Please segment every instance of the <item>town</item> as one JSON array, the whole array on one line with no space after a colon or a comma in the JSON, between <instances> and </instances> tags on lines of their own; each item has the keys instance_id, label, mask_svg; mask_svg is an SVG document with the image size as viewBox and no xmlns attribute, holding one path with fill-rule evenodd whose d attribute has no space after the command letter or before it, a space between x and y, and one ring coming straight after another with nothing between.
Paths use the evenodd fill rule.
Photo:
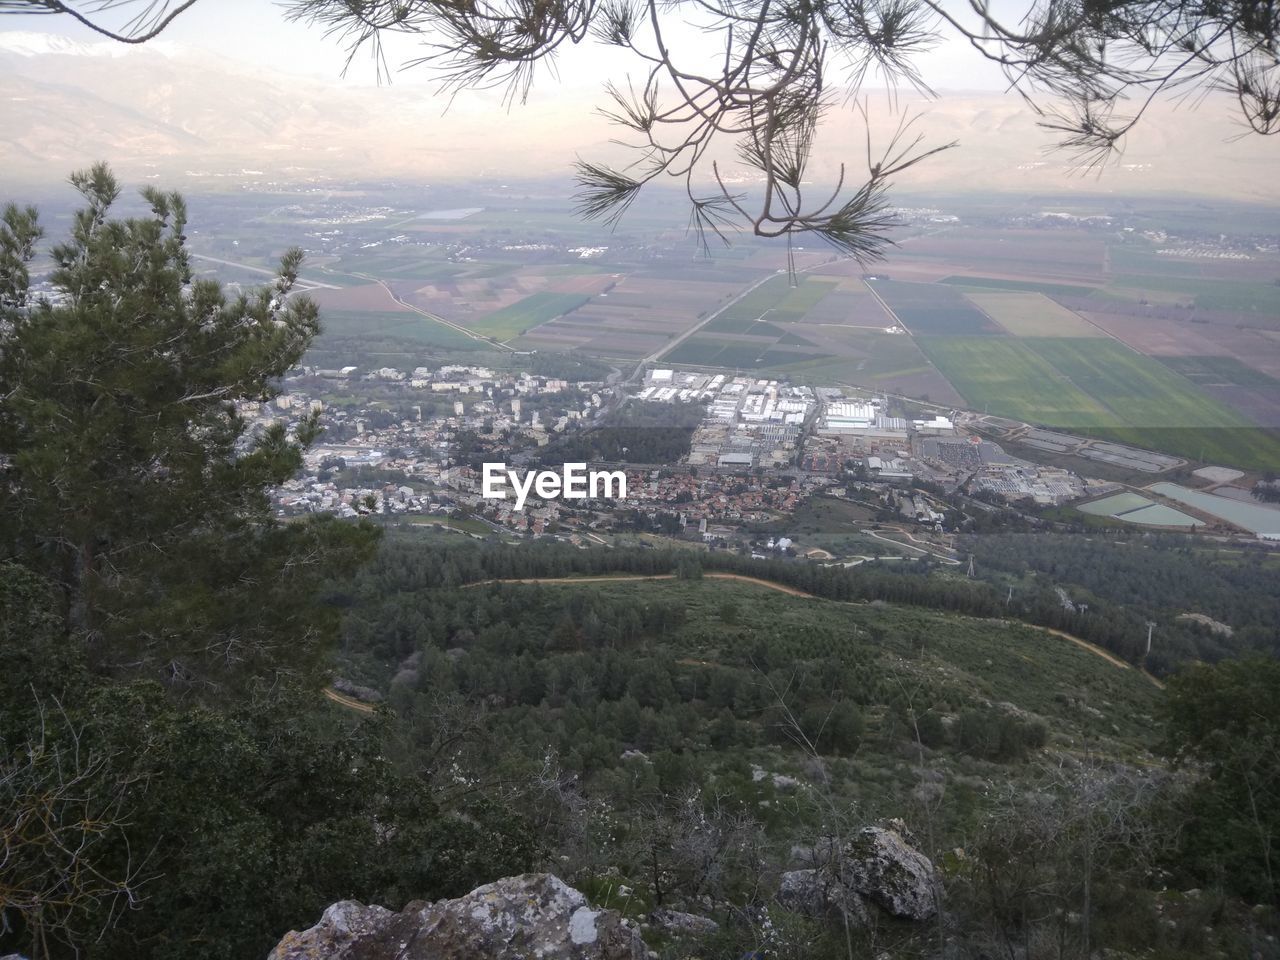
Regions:
<instances>
[{"instance_id":1,"label":"town","mask_svg":"<svg viewBox=\"0 0 1280 960\"><path fill-rule=\"evenodd\" d=\"M271 403L241 405L240 413L259 427L317 417L324 433L305 455L305 470L276 491L276 509L281 516L327 512L348 518L363 515L443 526L474 536L549 537L584 546L620 535L664 536L760 555L776 552L825 559L877 555L950 558L949 541L968 516L990 514L1001 506L1049 507L1122 490L1123 485L1010 455L991 435L994 418L851 389L801 385L729 371L711 372L652 367L624 382L616 369L597 380L543 375L520 369L504 369L457 363L408 370L304 367L293 371ZM556 458L558 449L610 429L635 431L635 437L673 434L679 456L649 463L622 447L614 459L585 458L615 471L625 495L564 497L560 485L529 487L502 499L485 482L495 463L561 469L571 457ZM620 426L632 410L647 416L642 426ZM845 504L844 511L816 510L815 505ZM810 536L799 533L795 521L804 515ZM1130 459L1155 455L1127 447Z\"/></svg>"}]
</instances>

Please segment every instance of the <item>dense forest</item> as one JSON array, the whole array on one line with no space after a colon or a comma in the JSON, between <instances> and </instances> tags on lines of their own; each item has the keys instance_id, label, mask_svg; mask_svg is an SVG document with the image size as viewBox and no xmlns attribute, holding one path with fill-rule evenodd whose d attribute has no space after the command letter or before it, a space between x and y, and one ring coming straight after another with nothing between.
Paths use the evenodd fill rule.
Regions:
<instances>
[{"instance_id":1,"label":"dense forest","mask_svg":"<svg viewBox=\"0 0 1280 960\"><path fill-rule=\"evenodd\" d=\"M393 576L409 576L418 587L472 583L478 580L615 573L660 574L679 569L729 572L760 577L828 599L843 601L884 601L987 618L1009 618L1073 633L1161 676L1189 659L1217 660L1234 653L1276 650L1277 631L1267 626L1277 596L1272 587L1280 577L1280 570L1263 554L1255 559L1230 557L1218 563L1202 555L1197 560L1203 573L1191 592L1169 588L1164 602L1137 602L1122 592L1123 577L1099 576L1100 592L1079 595L1091 605L1066 607L1056 587L1077 582L1062 571L1089 569L1096 546L1083 538L1038 535L978 536L965 542L979 560L982 576L972 580L924 562L908 565L867 563L851 568L779 559L757 560L724 550L693 554L680 548L583 551L563 544L537 543L521 547L452 542L410 562L404 571ZM1143 553L1128 556L1135 580L1175 584L1191 573L1185 543L1176 542L1132 548ZM1206 601L1212 594L1241 628L1230 637L1194 621L1176 620L1176 615L1191 609L1186 599L1200 596L1202 590L1208 615L1219 609ZM1005 581L1028 568L1022 556L1064 557L1041 577L1023 578L1011 592ZM1146 657L1147 619L1160 613L1162 645ZM1055 553L1055 542L1065 544L1060 555Z\"/></svg>"},{"instance_id":2,"label":"dense forest","mask_svg":"<svg viewBox=\"0 0 1280 960\"><path fill-rule=\"evenodd\" d=\"M1219 549L1196 539L1177 535L1126 535L1108 531L1106 535L990 534L965 538L960 548L975 557L978 576L997 585L1013 585L1016 594L1028 590L1044 593L1046 584L1066 586L1075 605L1086 604L1089 610L1075 615L1075 632L1090 635L1082 623L1099 618L1123 624L1122 630L1145 637L1145 622L1154 621L1159 635L1146 662L1148 668L1163 675L1189 659L1216 660L1248 651L1280 652L1280 563L1271 551L1235 546ZM1217 621L1218 627L1188 617L1189 613Z\"/></svg>"},{"instance_id":3,"label":"dense forest","mask_svg":"<svg viewBox=\"0 0 1280 960\"><path fill-rule=\"evenodd\" d=\"M1143 678L1030 628L879 601L851 603L792 596L748 582L709 580L712 565L691 564L687 553L562 551L533 544L507 550L447 537L394 538L332 600L348 610L340 661L348 676L383 692L396 718L424 738L405 753L437 757L441 735L435 721L463 703L483 704L480 725L493 734L453 753L484 769L536 768L576 810L574 827L548 813L545 830L582 860L585 873L619 869L641 905L738 902L797 845L832 828L833 820L905 815L939 845L1024 858L1029 843L1045 845L1045 860L1016 877L948 868L960 943L1001 935L1075 937L1056 920L1009 917L1009 895L1031 910L1082 895L1072 856L1107 859L1092 917L1112 948L1146 949L1156 943L1169 956L1193 956L1217 940L1181 941L1153 918L1182 915L1145 886L1153 876L1188 887L1219 870L1235 870L1241 896L1265 899L1267 873L1258 847L1247 840L1251 817L1236 821L1214 799L1164 770L1161 755L1195 766L1197 756L1212 757L1210 723L1185 712L1198 691L1191 677L1177 679L1171 701ZM707 887L664 832L660 854L653 851L654 818L680 818L679 797L714 798L717 831L749 815L757 864L738 863ZM1044 790L1087 798L1107 829L1077 821L1080 811L1028 809L1025 797ZM1098 829L1096 850L1050 850L1056 830ZM892 929L878 932L898 949L922 949L914 934ZM1236 682L1267 686L1270 669L1236 671ZM647 858L661 856L663 884L646 877ZM1237 908L1220 899L1214 908L1245 929ZM555 583L491 583L491 579L560 577ZM591 582L587 576L637 573L633 580ZM1185 830L1185 845L1156 839ZM1246 764L1238 744L1232 764Z\"/></svg>"}]
</instances>

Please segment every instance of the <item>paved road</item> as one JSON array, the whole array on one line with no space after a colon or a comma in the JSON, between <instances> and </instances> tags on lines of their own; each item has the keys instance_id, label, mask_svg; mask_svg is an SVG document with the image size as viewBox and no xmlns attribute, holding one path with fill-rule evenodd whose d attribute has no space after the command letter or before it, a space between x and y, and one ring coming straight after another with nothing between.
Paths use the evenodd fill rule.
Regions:
<instances>
[{"instance_id":1,"label":"paved road","mask_svg":"<svg viewBox=\"0 0 1280 960\"><path fill-rule=\"evenodd\" d=\"M397 296L385 280L362 273L352 273L352 275L371 281L381 286L386 294L397 304L426 318L463 334L471 339L501 348L510 352L515 352L514 348L490 338L479 335L466 328L437 315L421 309Z\"/></svg>"},{"instance_id":2,"label":"paved road","mask_svg":"<svg viewBox=\"0 0 1280 960\"><path fill-rule=\"evenodd\" d=\"M763 284L786 272L779 271L767 275L753 283L716 310L707 315L702 321L689 328L672 340L664 344L657 350L638 362L628 382L634 382L646 365L657 361L659 357L672 351L687 339L698 332L728 309L733 306ZM830 264L838 257L798 269L797 274L806 272Z\"/></svg>"},{"instance_id":3,"label":"paved road","mask_svg":"<svg viewBox=\"0 0 1280 960\"><path fill-rule=\"evenodd\" d=\"M274 278L278 276L276 271L264 268L195 253L190 253L194 258L233 267L247 271L262 274ZM341 291L342 287L305 278L299 277L297 283L303 289L310 289L321 288Z\"/></svg>"}]
</instances>

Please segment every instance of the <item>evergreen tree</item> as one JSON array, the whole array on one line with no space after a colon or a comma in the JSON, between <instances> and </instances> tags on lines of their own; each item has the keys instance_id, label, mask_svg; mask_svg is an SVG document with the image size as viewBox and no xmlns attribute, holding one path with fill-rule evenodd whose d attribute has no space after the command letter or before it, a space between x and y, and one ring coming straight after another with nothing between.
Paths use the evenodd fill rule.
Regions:
<instances>
[{"instance_id":1,"label":"evergreen tree","mask_svg":"<svg viewBox=\"0 0 1280 960\"><path fill-rule=\"evenodd\" d=\"M134 219L109 218L121 188L104 164L70 178L84 200L68 239L51 247L53 295L32 294L29 271L41 234L35 209L7 205L0 223L0 453L5 454L0 493L0 558L12 558L58 584L63 628L83 640L99 670L147 675L208 691L255 677L270 681L319 669L319 653L333 625L327 610L313 602L318 583L368 554L374 532L331 521L284 525L272 516L268 490L297 473L304 448L319 432L315 414L250 433L240 406L274 399L278 381L299 359L319 328L316 306L292 292L303 255L297 248L285 253L274 285L230 300L215 281L193 278L186 243L186 209L181 196L148 188L141 192L150 213Z\"/></svg>"}]
</instances>

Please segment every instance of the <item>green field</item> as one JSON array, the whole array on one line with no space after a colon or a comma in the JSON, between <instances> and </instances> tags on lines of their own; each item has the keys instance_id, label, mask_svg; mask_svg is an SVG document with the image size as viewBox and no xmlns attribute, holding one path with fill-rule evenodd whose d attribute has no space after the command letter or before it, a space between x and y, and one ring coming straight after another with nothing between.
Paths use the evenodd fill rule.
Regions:
<instances>
[{"instance_id":1,"label":"green field","mask_svg":"<svg viewBox=\"0 0 1280 960\"><path fill-rule=\"evenodd\" d=\"M407 341L417 346L478 351L491 349L487 344L468 337L456 330L415 313L404 312L344 311L325 309L321 315L322 332L317 345L323 347L328 340L339 339L382 340Z\"/></svg>"},{"instance_id":2,"label":"green field","mask_svg":"<svg viewBox=\"0 0 1280 960\"><path fill-rule=\"evenodd\" d=\"M1280 316L1280 287L1273 283L1201 278L1192 276L1133 274L1126 273L1114 276L1103 293L1127 299L1147 298L1152 299L1172 297L1191 300L1197 308L1264 315L1270 317Z\"/></svg>"},{"instance_id":3,"label":"green field","mask_svg":"<svg viewBox=\"0 0 1280 960\"><path fill-rule=\"evenodd\" d=\"M759 342L729 341L697 335L683 342L662 358L664 362L739 369L763 370L768 369L788 369L794 365L825 359L823 354L791 349L801 339L787 334L772 342L763 340ZM790 349L777 349L780 345Z\"/></svg>"},{"instance_id":4,"label":"green field","mask_svg":"<svg viewBox=\"0 0 1280 960\"><path fill-rule=\"evenodd\" d=\"M783 336L786 332L783 328L779 327L768 321L742 317L732 317L722 314L709 322L703 327L701 332L712 333L724 333L779 337Z\"/></svg>"},{"instance_id":5,"label":"green field","mask_svg":"<svg viewBox=\"0 0 1280 960\"><path fill-rule=\"evenodd\" d=\"M1034 292L1038 292L1048 296L1087 296L1093 291L1093 287L1043 282L1008 280L996 278L959 276L949 276L940 281L941 283L973 288Z\"/></svg>"},{"instance_id":6,"label":"green field","mask_svg":"<svg viewBox=\"0 0 1280 960\"><path fill-rule=\"evenodd\" d=\"M916 335L966 336L1004 333L988 317L969 302L957 288L940 284L897 281L877 279L868 283L888 306L901 323Z\"/></svg>"},{"instance_id":7,"label":"green field","mask_svg":"<svg viewBox=\"0 0 1280 960\"><path fill-rule=\"evenodd\" d=\"M947 338L932 337L921 340L923 349L974 409L1051 426L1070 428L1098 436L1200 460L1253 469L1270 469L1280 466L1280 435L1257 427L1235 411L1198 390L1192 382L1153 358L1140 355L1114 340L1101 338L1027 338L1017 340L981 337Z\"/></svg>"},{"instance_id":8,"label":"green field","mask_svg":"<svg viewBox=\"0 0 1280 960\"><path fill-rule=\"evenodd\" d=\"M788 278L784 276L776 276L768 280L743 298L726 309L718 320L750 322L766 316L767 321L784 323L801 321L804 315L838 286L838 281L808 277L801 278L797 286L792 287Z\"/></svg>"},{"instance_id":9,"label":"green field","mask_svg":"<svg viewBox=\"0 0 1280 960\"><path fill-rule=\"evenodd\" d=\"M1075 385L1028 345L1032 341L1005 337L926 337L917 340L925 353L975 410L1054 426L1083 428L1104 425L1114 420L1102 404Z\"/></svg>"},{"instance_id":10,"label":"green field","mask_svg":"<svg viewBox=\"0 0 1280 960\"><path fill-rule=\"evenodd\" d=\"M384 252L370 251L360 251L343 257L330 268L338 273L364 274L384 279L404 279L421 281L425 283L445 281L468 272L468 266L441 259L432 259L420 253L409 254L393 248Z\"/></svg>"},{"instance_id":11,"label":"green field","mask_svg":"<svg viewBox=\"0 0 1280 960\"><path fill-rule=\"evenodd\" d=\"M485 316L468 326L478 333L500 340L507 340L520 335L543 323L569 313L585 304L590 298L584 295L576 294L536 293Z\"/></svg>"},{"instance_id":12,"label":"green field","mask_svg":"<svg viewBox=\"0 0 1280 960\"><path fill-rule=\"evenodd\" d=\"M787 287L786 295L770 315L770 319L776 322L799 322L815 306L838 286L838 282L804 276L796 287Z\"/></svg>"}]
</instances>

